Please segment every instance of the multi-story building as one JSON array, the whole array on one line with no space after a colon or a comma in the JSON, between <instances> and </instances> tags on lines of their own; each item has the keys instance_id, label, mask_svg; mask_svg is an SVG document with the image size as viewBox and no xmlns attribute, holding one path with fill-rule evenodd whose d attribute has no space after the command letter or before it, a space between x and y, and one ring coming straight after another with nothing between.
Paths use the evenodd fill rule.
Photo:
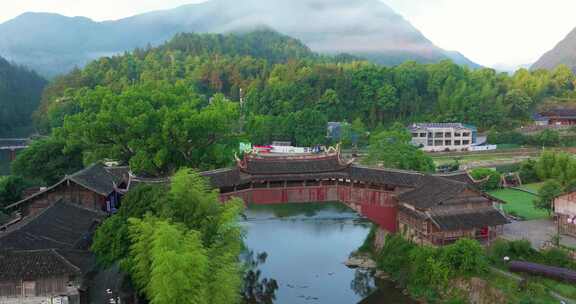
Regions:
<instances>
[{"instance_id":1,"label":"multi-story building","mask_svg":"<svg viewBox=\"0 0 576 304\"><path fill-rule=\"evenodd\" d=\"M412 143L426 151L434 152L447 151L459 151L468 150L476 143L477 135L477 130L475 127L466 125L459 123L417 123L410 126L409 129L412 135Z\"/></svg>"}]
</instances>

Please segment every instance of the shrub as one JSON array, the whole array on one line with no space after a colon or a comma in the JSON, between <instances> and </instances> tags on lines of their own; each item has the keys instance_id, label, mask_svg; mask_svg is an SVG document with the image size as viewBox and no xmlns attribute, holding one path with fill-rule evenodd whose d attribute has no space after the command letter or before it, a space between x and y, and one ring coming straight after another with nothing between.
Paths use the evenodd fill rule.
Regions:
<instances>
[{"instance_id":1,"label":"shrub","mask_svg":"<svg viewBox=\"0 0 576 304\"><path fill-rule=\"evenodd\" d=\"M556 147L560 145L560 136L559 132L554 130L546 129L538 134L531 136L527 137L527 140L528 144L536 146L552 147Z\"/></svg>"},{"instance_id":2,"label":"shrub","mask_svg":"<svg viewBox=\"0 0 576 304\"><path fill-rule=\"evenodd\" d=\"M470 172L471 176L476 180L486 180L482 184L482 189L486 191L494 190L499 188L500 183L501 179L501 174L496 171L492 169L484 168L477 168Z\"/></svg>"},{"instance_id":3,"label":"shrub","mask_svg":"<svg viewBox=\"0 0 576 304\"><path fill-rule=\"evenodd\" d=\"M534 160L529 160L522 162L519 167L519 171L518 171L520 178L524 184L529 183L533 183L540 182L541 180L538 176L538 174L536 168L536 161Z\"/></svg>"},{"instance_id":4,"label":"shrub","mask_svg":"<svg viewBox=\"0 0 576 304\"><path fill-rule=\"evenodd\" d=\"M503 265L503 258L507 256L508 257L513 260L533 261L538 258L538 252L534 249L532 247L529 241L525 240L513 241L497 240L487 249L488 257L492 263L499 265Z\"/></svg>"},{"instance_id":5,"label":"shrub","mask_svg":"<svg viewBox=\"0 0 576 304\"><path fill-rule=\"evenodd\" d=\"M524 145L526 140L524 134L514 131L503 131L501 132L492 130L488 134L487 141L491 144L511 144Z\"/></svg>"},{"instance_id":6,"label":"shrub","mask_svg":"<svg viewBox=\"0 0 576 304\"><path fill-rule=\"evenodd\" d=\"M477 241L468 239L460 239L455 243L442 249L441 259L451 270L456 275L461 275L468 276L477 275L486 272L488 268L488 263L482 246Z\"/></svg>"},{"instance_id":7,"label":"shrub","mask_svg":"<svg viewBox=\"0 0 576 304\"><path fill-rule=\"evenodd\" d=\"M393 279L398 280L401 284L405 283L410 263L409 254L410 251L415 248L415 245L405 239L399 234L390 234L386 236L384 245L378 256L377 261L379 267L390 275Z\"/></svg>"},{"instance_id":8,"label":"shrub","mask_svg":"<svg viewBox=\"0 0 576 304\"><path fill-rule=\"evenodd\" d=\"M553 248L541 252L541 263L552 266L568 268L572 268L574 263L571 259L567 252L561 249Z\"/></svg>"},{"instance_id":9,"label":"shrub","mask_svg":"<svg viewBox=\"0 0 576 304\"><path fill-rule=\"evenodd\" d=\"M439 297L438 291L443 291L447 288L451 272L450 268L440 257L440 250L432 247L422 246L413 249L409 254L410 258L410 277L408 287L413 294L419 297L424 297L431 301Z\"/></svg>"}]
</instances>

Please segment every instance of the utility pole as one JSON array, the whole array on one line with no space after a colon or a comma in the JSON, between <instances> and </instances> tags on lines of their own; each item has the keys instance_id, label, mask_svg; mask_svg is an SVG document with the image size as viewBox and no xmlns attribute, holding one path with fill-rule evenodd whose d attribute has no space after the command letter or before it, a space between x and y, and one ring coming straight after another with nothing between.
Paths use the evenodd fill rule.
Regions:
<instances>
[{"instance_id":1,"label":"utility pole","mask_svg":"<svg viewBox=\"0 0 576 304\"><path fill-rule=\"evenodd\" d=\"M243 131L245 120L245 105L244 92L242 88L240 88L239 91L240 111L240 116L239 127L240 133L243 133Z\"/></svg>"}]
</instances>

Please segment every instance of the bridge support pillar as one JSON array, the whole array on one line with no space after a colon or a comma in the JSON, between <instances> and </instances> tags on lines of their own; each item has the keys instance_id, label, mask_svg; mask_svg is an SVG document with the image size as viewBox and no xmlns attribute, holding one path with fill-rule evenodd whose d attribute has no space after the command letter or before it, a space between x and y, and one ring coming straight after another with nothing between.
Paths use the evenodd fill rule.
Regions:
<instances>
[{"instance_id":1,"label":"bridge support pillar","mask_svg":"<svg viewBox=\"0 0 576 304\"><path fill-rule=\"evenodd\" d=\"M15 160L16 158L16 150L9 150L9 161L11 162Z\"/></svg>"}]
</instances>

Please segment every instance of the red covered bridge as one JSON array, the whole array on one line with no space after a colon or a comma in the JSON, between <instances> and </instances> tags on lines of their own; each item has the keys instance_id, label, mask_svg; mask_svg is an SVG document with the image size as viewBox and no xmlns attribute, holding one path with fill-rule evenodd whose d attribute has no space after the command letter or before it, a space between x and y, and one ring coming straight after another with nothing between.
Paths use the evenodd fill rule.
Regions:
<instances>
[{"instance_id":1,"label":"red covered bridge","mask_svg":"<svg viewBox=\"0 0 576 304\"><path fill-rule=\"evenodd\" d=\"M223 202L232 197L241 197L246 203L263 204L297 203L304 202L330 202L341 201L389 232L396 232L399 226L398 217L400 203L396 198L401 194L410 192L421 187L423 182L429 182L429 177L448 187L471 191L473 182L465 172L449 175L426 176L422 173L398 170L370 168L356 165L342 159L339 153L298 156L276 156L252 154L246 156L233 168L204 172L204 176L209 177L214 187L219 188ZM506 223L502 215L496 211L497 220L490 223L476 223L482 228L492 225ZM452 196L460 194L455 191L448 191Z\"/></svg>"}]
</instances>

